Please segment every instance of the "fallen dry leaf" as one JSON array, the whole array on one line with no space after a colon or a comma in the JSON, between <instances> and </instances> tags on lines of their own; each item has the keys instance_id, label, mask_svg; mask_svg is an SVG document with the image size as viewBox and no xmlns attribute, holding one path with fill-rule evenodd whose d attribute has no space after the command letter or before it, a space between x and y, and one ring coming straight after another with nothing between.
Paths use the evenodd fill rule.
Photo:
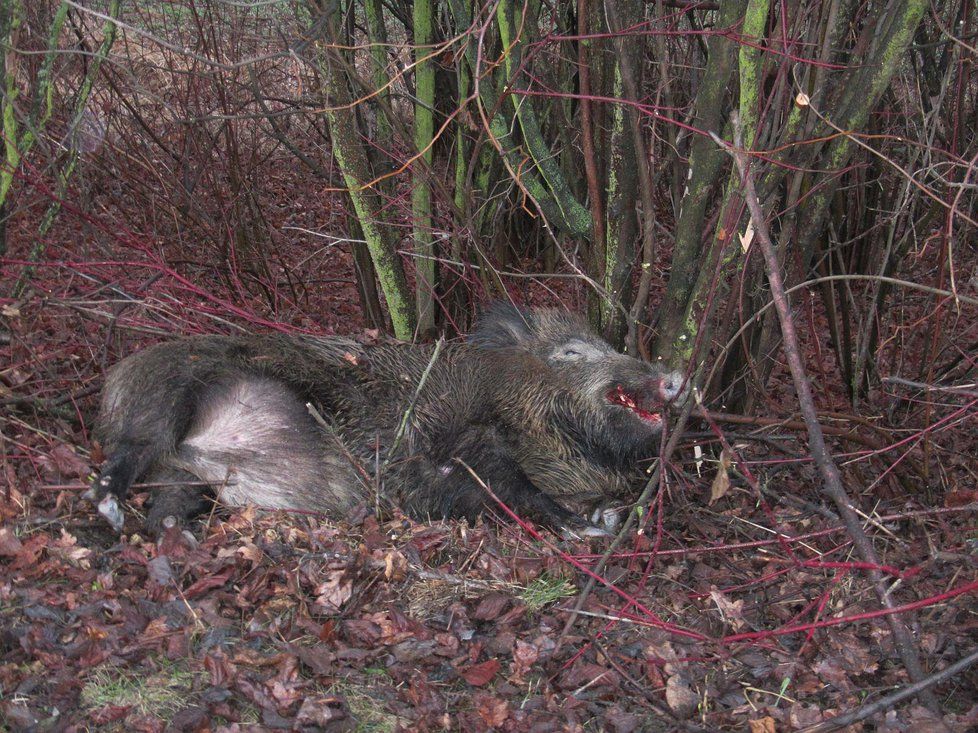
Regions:
<instances>
[{"instance_id":1,"label":"fallen dry leaf","mask_svg":"<svg viewBox=\"0 0 978 733\"><path fill-rule=\"evenodd\" d=\"M296 730L328 730L338 732L357 729L356 721L352 718L345 699L338 696L307 696L302 702L297 713L294 725Z\"/></svg>"},{"instance_id":2,"label":"fallen dry leaf","mask_svg":"<svg viewBox=\"0 0 978 733\"><path fill-rule=\"evenodd\" d=\"M68 533L66 530L62 529L60 538L51 545L49 550L73 566L85 569L90 568L90 559L92 555L92 550L86 547L78 545L78 541L76 537Z\"/></svg>"},{"instance_id":3,"label":"fallen dry leaf","mask_svg":"<svg viewBox=\"0 0 978 733\"><path fill-rule=\"evenodd\" d=\"M486 621L498 618L510 603L511 597L504 593L496 592L492 592L483 596L475 610L471 613L471 618Z\"/></svg>"},{"instance_id":4,"label":"fallen dry leaf","mask_svg":"<svg viewBox=\"0 0 978 733\"><path fill-rule=\"evenodd\" d=\"M539 648L534 644L525 642L521 640L516 640L513 650L513 660L511 668L511 680L515 682L523 680L524 676L528 673L539 658L540 654Z\"/></svg>"},{"instance_id":5,"label":"fallen dry leaf","mask_svg":"<svg viewBox=\"0 0 978 733\"><path fill-rule=\"evenodd\" d=\"M724 621L732 627L735 631L739 630L745 626L745 622L743 618L743 600L732 601L724 594L714 586L711 586L710 596L716 605Z\"/></svg>"},{"instance_id":6,"label":"fallen dry leaf","mask_svg":"<svg viewBox=\"0 0 978 733\"><path fill-rule=\"evenodd\" d=\"M750 729L750 733L776 733L776 721L772 718L768 716L762 718L750 720L748 722Z\"/></svg>"},{"instance_id":7,"label":"fallen dry leaf","mask_svg":"<svg viewBox=\"0 0 978 733\"><path fill-rule=\"evenodd\" d=\"M699 703L699 697L690 687L688 682L681 675L673 675L667 680L665 694L667 703L672 711L681 718L689 717L696 709Z\"/></svg>"},{"instance_id":8,"label":"fallen dry leaf","mask_svg":"<svg viewBox=\"0 0 978 733\"><path fill-rule=\"evenodd\" d=\"M68 445L62 443L57 445L46 454L40 455L37 461L45 478L53 481L75 479L82 480L88 475L90 467L88 461L79 455Z\"/></svg>"},{"instance_id":9,"label":"fallen dry leaf","mask_svg":"<svg viewBox=\"0 0 978 733\"><path fill-rule=\"evenodd\" d=\"M485 694L478 694L475 700L475 707L480 718L489 726L494 728L503 725L509 716L509 706L505 699Z\"/></svg>"},{"instance_id":10,"label":"fallen dry leaf","mask_svg":"<svg viewBox=\"0 0 978 733\"><path fill-rule=\"evenodd\" d=\"M315 603L319 606L328 614L337 614L345 603L349 600L353 592L353 581L345 569L326 572L326 580L318 585L315 590L316 597Z\"/></svg>"},{"instance_id":11,"label":"fallen dry leaf","mask_svg":"<svg viewBox=\"0 0 978 733\"><path fill-rule=\"evenodd\" d=\"M0 527L0 556L15 556L23 546L21 542L9 527Z\"/></svg>"},{"instance_id":12,"label":"fallen dry leaf","mask_svg":"<svg viewBox=\"0 0 978 733\"><path fill-rule=\"evenodd\" d=\"M483 686L489 683L493 679L500 669L501 665L498 659L493 658L482 663L474 665L460 671L460 675L472 686Z\"/></svg>"}]
</instances>

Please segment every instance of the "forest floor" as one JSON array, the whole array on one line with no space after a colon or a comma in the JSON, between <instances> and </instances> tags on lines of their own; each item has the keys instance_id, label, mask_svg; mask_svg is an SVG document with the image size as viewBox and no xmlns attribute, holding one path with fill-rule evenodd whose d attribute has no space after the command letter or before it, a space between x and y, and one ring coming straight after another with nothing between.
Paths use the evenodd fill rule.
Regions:
<instances>
[{"instance_id":1,"label":"forest floor","mask_svg":"<svg viewBox=\"0 0 978 733\"><path fill-rule=\"evenodd\" d=\"M0 368L0 484L0 720L9 730L230 731L257 730L743 731L796 731L880 700L910 683L870 583L839 520L825 510L786 376L779 371L759 412L782 422L720 423L741 457L729 467L707 423L693 421L637 534L621 545L570 626L574 605L608 540L571 542L496 522L419 524L398 516L378 521L367 509L341 522L311 515L217 510L188 535L174 530L154 542L140 534L139 513L146 494L134 495L123 534L114 533L81 496L100 459L89 432L105 368L123 355L172 334L250 328L363 335L348 251L305 241L293 252L283 245L274 278L283 288L263 296L189 254L174 258L172 246L67 208L64 227L53 233L25 297L0 301L9 358ZM923 403L885 393L851 417L841 387L822 383L819 398L833 448L882 560L894 606L914 604L905 614L927 673L938 672L978 648L978 537L975 459L978 437L972 397ZM941 716L911 699L887 706L850 730L962 732L978 728L978 666L936 685ZM32 247L30 211L11 221L2 290L8 293ZM321 226L325 202L298 187L296 199L275 228ZM764 490L757 495L742 477L749 469ZM106 212L97 193L89 210Z\"/></svg>"}]
</instances>

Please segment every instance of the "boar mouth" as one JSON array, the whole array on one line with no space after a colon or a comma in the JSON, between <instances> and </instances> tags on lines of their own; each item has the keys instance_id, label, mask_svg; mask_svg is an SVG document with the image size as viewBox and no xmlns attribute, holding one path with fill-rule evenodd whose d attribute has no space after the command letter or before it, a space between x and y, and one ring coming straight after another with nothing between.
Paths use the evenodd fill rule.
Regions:
<instances>
[{"instance_id":1,"label":"boar mouth","mask_svg":"<svg viewBox=\"0 0 978 733\"><path fill-rule=\"evenodd\" d=\"M612 404L625 408L634 414L643 422L652 425L658 425L662 421L661 413L657 412L652 412L643 408L641 398L625 390L621 385L618 385L607 394L607 400Z\"/></svg>"}]
</instances>

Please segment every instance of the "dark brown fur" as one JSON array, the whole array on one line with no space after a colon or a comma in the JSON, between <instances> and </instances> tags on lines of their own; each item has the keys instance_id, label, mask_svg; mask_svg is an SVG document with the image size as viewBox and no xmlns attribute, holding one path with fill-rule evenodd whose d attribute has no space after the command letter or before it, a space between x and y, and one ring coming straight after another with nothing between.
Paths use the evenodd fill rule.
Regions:
<instances>
[{"instance_id":1,"label":"dark brown fur","mask_svg":"<svg viewBox=\"0 0 978 733\"><path fill-rule=\"evenodd\" d=\"M485 316L466 343L448 344L432 362L433 347L404 344L365 346L348 339L280 336L203 336L157 345L124 359L108 376L96 431L109 456L95 487L96 497L124 497L135 480L180 484L208 481L224 503L320 511L335 517L372 498L375 465L383 465L383 492L416 518L474 517L495 503L469 469L513 510L554 527L584 527L575 513L610 497L620 497L633 480L637 459L654 454L661 424L652 416L680 392L680 378L618 353L591 332L579 317L551 309L521 310L498 304ZM170 514L180 519L199 511L204 497L200 488L178 487L157 491L148 521L153 530ZM617 402L624 393L646 416ZM395 439L404 414L414 404L399 441Z\"/></svg>"}]
</instances>

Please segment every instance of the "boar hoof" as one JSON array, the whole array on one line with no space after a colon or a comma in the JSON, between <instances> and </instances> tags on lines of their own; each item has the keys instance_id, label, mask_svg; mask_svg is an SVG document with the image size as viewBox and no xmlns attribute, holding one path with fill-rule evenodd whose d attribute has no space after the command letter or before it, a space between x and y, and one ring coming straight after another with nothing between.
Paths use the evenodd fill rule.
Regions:
<instances>
[{"instance_id":1,"label":"boar hoof","mask_svg":"<svg viewBox=\"0 0 978 733\"><path fill-rule=\"evenodd\" d=\"M597 526L591 525L585 525L574 528L568 527L561 527L561 535L563 539L574 540L578 540L589 537L610 537L609 532Z\"/></svg>"},{"instance_id":2,"label":"boar hoof","mask_svg":"<svg viewBox=\"0 0 978 733\"><path fill-rule=\"evenodd\" d=\"M617 509L606 507L600 507L595 510L591 517L591 524L602 527L609 533L613 534L617 532L621 524L621 512Z\"/></svg>"},{"instance_id":3,"label":"boar hoof","mask_svg":"<svg viewBox=\"0 0 978 733\"><path fill-rule=\"evenodd\" d=\"M109 493L98 503L98 513L104 517L115 531L121 532L124 525L124 515L114 494Z\"/></svg>"}]
</instances>

